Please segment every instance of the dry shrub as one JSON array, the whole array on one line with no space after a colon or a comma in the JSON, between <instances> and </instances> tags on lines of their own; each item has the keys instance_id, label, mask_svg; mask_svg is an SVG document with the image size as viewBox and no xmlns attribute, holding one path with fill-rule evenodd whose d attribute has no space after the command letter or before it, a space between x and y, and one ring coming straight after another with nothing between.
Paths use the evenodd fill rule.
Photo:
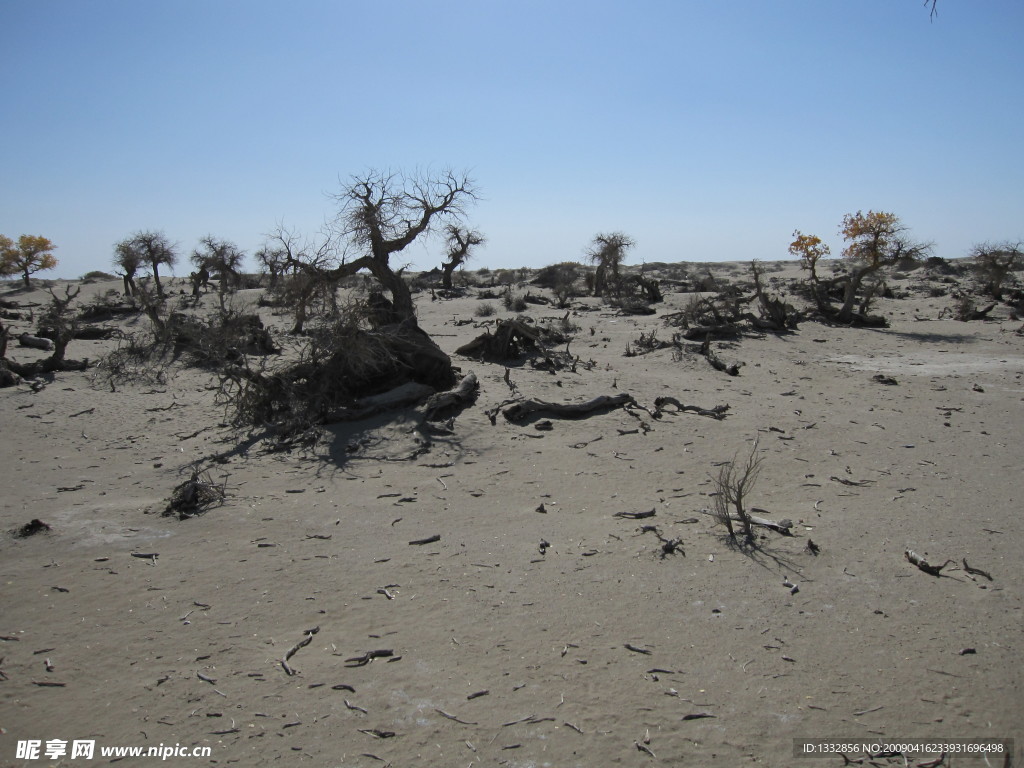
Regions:
<instances>
[{"instance_id":1,"label":"dry shrub","mask_svg":"<svg viewBox=\"0 0 1024 768\"><path fill-rule=\"evenodd\" d=\"M713 517L726 528L730 537L735 540L737 532L733 522L739 522L741 531L747 544L754 544L754 536L750 513L746 506L746 500L755 485L762 466L763 457L758 455L759 440L755 440L754 444L747 458L741 464L738 451L731 460L720 467L717 476L712 477L716 492L714 498ZM734 521L733 511L738 519Z\"/></svg>"},{"instance_id":2,"label":"dry shrub","mask_svg":"<svg viewBox=\"0 0 1024 768\"><path fill-rule=\"evenodd\" d=\"M174 490L166 508L162 514L166 516L176 516L182 520L197 516L216 506L222 504L226 496L226 483L217 484L212 481L208 471L201 472L195 471L188 480L178 485Z\"/></svg>"},{"instance_id":3,"label":"dry shrub","mask_svg":"<svg viewBox=\"0 0 1024 768\"><path fill-rule=\"evenodd\" d=\"M114 391L117 385L129 383L159 385L166 384L168 377L168 368L171 361L166 347L150 332L121 335L117 348L104 357L98 364L94 383L103 383Z\"/></svg>"},{"instance_id":4,"label":"dry shrub","mask_svg":"<svg viewBox=\"0 0 1024 768\"><path fill-rule=\"evenodd\" d=\"M520 313L527 311L529 305L524 296L520 294L513 294L509 289L503 298L503 304L505 309L513 312Z\"/></svg>"}]
</instances>

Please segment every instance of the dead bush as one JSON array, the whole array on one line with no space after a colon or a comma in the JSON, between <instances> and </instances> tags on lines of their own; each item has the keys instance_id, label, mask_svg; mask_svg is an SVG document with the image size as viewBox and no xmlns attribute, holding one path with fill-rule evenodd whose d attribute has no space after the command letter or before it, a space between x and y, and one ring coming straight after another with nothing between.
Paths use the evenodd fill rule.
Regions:
<instances>
[{"instance_id":1,"label":"dead bush","mask_svg":"<svg viewBox=\"0 0 1024 768\"><path fill-rule=\"evenodd\" d=\"M175 488L167 505L162 514L166 516L175 516L182 520L188 519L202 514L208 510L223 503L226 496L226 480L219 484L213 482L208 471L200 472L196 471L191 474L190 479L180 484Z\"/></svg>"},{"instance_id":2,"label":"dead bush","mask_svg":"<svg viewBox=\"0 0 1024 768\"><path fill-rule=\"evenodd\" d=\"M747 458L741 462L737 451L732 460L721 466L717 474L711 478L715 488L713 515L717 521L725 527L730 537L735 540L737 535L737 529L734 523L739 523L739 531L743 536L746 544L750 545L754 543L753 525L750 514L746 506L746 501L756 483L764 458L758 454L760 440L756 440Z\"/></svg>"},{"instance_id":3,"label":"dead bush","mask_svg":"<svg viewBox=\"0 0 1024 768\"><path fill-rule=\"evenodd\" d=\"M520 294L514 294L508 289L503 298L503 304L506 310L518 313L525 312L529 305L524 296Z\"/></svg>"}]
</instances>

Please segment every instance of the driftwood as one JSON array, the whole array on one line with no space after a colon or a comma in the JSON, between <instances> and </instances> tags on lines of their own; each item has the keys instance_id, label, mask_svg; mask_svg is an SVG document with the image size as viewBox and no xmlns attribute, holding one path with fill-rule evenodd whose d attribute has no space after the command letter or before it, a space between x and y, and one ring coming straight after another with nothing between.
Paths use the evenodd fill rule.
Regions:
<instances>
[{"instance_id":1,"label":"driftwood","mask_svg":"<svg viewBox=\"0 0 1024 768\"><path fill-rule=\"evenodd\" d=\"M685 404L681 403L678 399L670 396L662 396L655 399L655 418L659 418L664 411L666 405L674 405L678 412L693 412L699 415L720 420L724 419L730 407L728 404L718 405L711 409L706 409L698 406Z\"/></svg>"},{"instance_id":2,"label":"driftwood","mask_svg":"<svg viewBox=\"0 0 1024 768\"><path fill-rule=\"evenodd\" d=\"M528 400L520 401L508 407L502 412L506 419L512 422L520 421L531 414L544 413L567 418L578 418L592 413L611 409L634 403L633 397L625 393L615 395L597 397L583 403L575 404L565 404L553 403L537 400Z\"/></svg>"},{"instance_id":3,"label":"driftwood","mask_svg":"<svg viewBox=\"0 0 1024 768\"><path fill-rule=\"evenodd\" d=\"M325 423L362 420L383 412L419 403L436 392L434 388L428 385L415 382L406 383L385 392L360 399L352 406L330 410L324 417Z\"/></svg>"},{"instance_id":4,"label":"driftwood","mask_svg":"<svg viewBox=\"0 0 1024 768\"><path fill-rule=\"evenodd\" d=\"M747 521L737 515L730 515L729 520L743 524L749 521L750 525L755 525L771 529L785 536L793 536L793 523L790 519L785 519L778 521L774 521L751 514L747 514ZM704 510L704 514L706 514L714 516L715 513L709 510Z\"/></svg>"},{"instance_id":5,"label":"driftwood","mask_svg":"<svg viewBox=\"0 0 1024 768\"><path fill-rule=\"evenodd\" d=\"M75 371L85 371L89 365L88 359L79 361L66 359L56 360L50 357L32 363L24 364L9 360L3 361L11 372L25 379L32 379L41 374L45 373Z\"/></svg>"},{"instance_id":6,"label":"driftwood","mask_svg":"<svg viewBox=\"0 0 1024 768\"><path fill-rule=\"evenodd\" d=\"M305 631L303 640L300 641L289 650L280 662L283 669L288 676L294 676L298 672L289 666L288 661L302 648L308 645L312 642L313 636L319 633L321 627L317 626Z\"/></svg>"},{"instance_id":7,"label":"driftwood","mask_svg":"<svg viewBox=\"0 0 1024 768\"><path fill-rule=\"evenodd\" d=\"M771 529L785 536L793 536L792 528L793 524L791 520L785 519L778 521L774 521L754 515L747 515L751 524ZM742 522L738 517L733 517L733 521Z\"/></svg>"},{"instance_id":8,"label":"driftwood","mask_svg":"<svg viewBox=\"0 0 1024 768\"><path fill-rule=\"evenodd\" d=\"M52 351L54 348L54 342L49 339L37 336L33 336L27 333L23 333L18 337L19 345L23 347L33 348L46 351Z\"/></svg>"},{"instance_id":9,"label":"driftwood","mask_svg":"<svg viewBox=\"0 0 1024 768\"><path fill-rule=\"evenodd\" d=\"M716 369L724 372L731 376L738 376L740 364L736 363L728 364L722 361L712 349L710 345L711 338L709 335L701 346L700 352L707 360L712 367Z\"/></svg>"},{"instance_id":10,"label":"driftwood","mask_svg":"<svg viewBox=\"0 0 1024 768\"><path fill-rule=\"evenodd\" d=\"M436 415L454 407L470 403L474 399L479 388L479 382L474 372L468 372L453 389L431 395L424 404L424 408L427 419L433 419Z\"/></svg>"}]
</instances>

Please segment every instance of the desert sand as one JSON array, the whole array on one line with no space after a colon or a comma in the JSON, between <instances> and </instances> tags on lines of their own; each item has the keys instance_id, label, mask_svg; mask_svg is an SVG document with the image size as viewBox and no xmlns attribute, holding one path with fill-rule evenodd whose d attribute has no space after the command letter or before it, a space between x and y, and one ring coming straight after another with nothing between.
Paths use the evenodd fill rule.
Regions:
<instances>
[{"instance_id":1,"label":"desert sand","mask_svg":"<svg viewBox=\"0 0 1024 768\"><path fill-rule=\"evenodd\" d=\"M794 333L753 335L715 345L721 358L743 362L738 377L715 370L689 345L627 356L642 333L673 338L661 318L684 307L691 294L668 293L654 316L627 316L591 297L573 300L575 371L467 360L454 352L507 312L480 318L476 291L447 301L417 294L418 321L461 369L479 377L479 397L426 447L408 409L330 426L317 444L273 453L251 433L231 427L211 372L175 362L160 380L111 383L101 368L50 375L0 391L0 458L4 489L0 515L0 765L100 765L100 746L210 746L209 757L171 757L166 764L361 766L840 766L863 755L795 759L794 739L1015 738L1016 758L946 759L945 765L1018 765L1024 753L1024 586L1021 436L1024 432L1024 338L1004 305L983 321L944 320L953 298L931 295L919 269L890 282L897 297L877 301L888 329L843 328L806 321ZM756 547L738 547L709 514L718 465L750 450L756 438L764 466L748 500L759 516L792 522L792 537L760 528ZM487 412L517 396L569 404L625 392L645 408L610 408L576 419L539 414L516 424ZM198 466L226 490L225 502L187 520L162 515L174 490ZM95 759L17 760L17 741L96 740ZM671 410L652 418L653 402L664 395L706 409L729 405L724 419ZM67 356L99 361L119 342L75 340ZM6 286L0 297L27 306L48 300L47 292ZM875 757L873 765L927 765L937 755ZM532 304L526 316L558 323L566 311ZM908 548L936 566L952 560L936 577L907 561ZM289 319L262 307L263 318L283 340ZM12 342L8 354L24 362L46 356ZM86 284L80 300L120 287L119 282ZM149 321L141 314L114 323L126 331L143 330ZM51 528L28 537L14 534L35 518ZM255 308L258 289L233 299ZM792 262L774 277L801 278ZM745 267L725 264L711 269L739 275ZM123 764L149 765L159 758L128 758ZM15 336L34 324L11 320Z\"/></svg>"}]
</instances>

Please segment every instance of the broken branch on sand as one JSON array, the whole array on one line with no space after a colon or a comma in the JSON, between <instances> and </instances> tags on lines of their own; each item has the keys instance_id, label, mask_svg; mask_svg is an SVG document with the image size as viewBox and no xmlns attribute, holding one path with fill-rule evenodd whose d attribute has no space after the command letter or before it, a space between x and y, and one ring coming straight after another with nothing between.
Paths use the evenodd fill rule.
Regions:
<instances>
[{"instance_id":1,"label":"broken branch on sand","mask_svg":"<svg viewBox=\"0 0 1024 768\"><path fill-rule=\"evenodd\" d=\"M951 563L956 563L952 560L948 560L940 566L931 565L923 558L913 551L909 549L905 551L905 556L908 561L916 566L924 572L940 578L942 569Z\"/></svg>"},{"instance_id":2,"label":"broken branch on sand","mask_svg":"<svg viewBox=\"0 0 1024 768\"><path fill-rule=\"evenodd\" d=\"M741 363L725 364L710 347L711 337L709 335L702 344L700 350L701 354L705 357L710 365L717 370L725 372L730 376L738 376Z\"/></svg>"},{"instance_id":3,"label":"broken branch on sand","mask_svg":"<svg viewBox=\"0 0 1024 768\"><path fill-rule=\"evenodd\" d=\"M567 418L575 418L599 411L608 410L630 404L635 402L632 396L626 393L615 395L605 395L594 398L583 403L573 404L562 404L530 399L518 402L502 411L506 419L512 422L519 422L529 415L537 413L544 413Z\"/></svg>"},{"instance_id":4,"label":"broken branch on sand","mask_svg":"<svg viewBox=\"0 0 1024 768\"><path fill-rule=\"evenodd\" d=\"M987 572L983 570L969 566L965 558L963 560L964 570L969 574L982 576L989 581L993 581L993 577Z\"/></svg>"},{"instance_id":5,"label":"broken branch on sand","mask_svg":"<svg viewBox=\"0 0 1024 768\"><path fill-rule=\"evenodd\" d=\"M425 538L409 541L409 545L424 545L437 542L441 540L441 536L438 534L436 534Z\"/></svg>"},{"instance_id":6,"label":"broken branch on sand","mask_svg":"<svg viewBox=\"0 0 1024 768\"><path fill-rule=\"evenodd\" d=\"M366 652L359 656L349 658L345 660L346 666L353 667L364 666L370 663L376 658L390 658L394 657L394 651L391 649L379 649Z\"/></svg>"},{"instance_id":7,"label":"broken branch on sand","mask_svg":"<svg viewBox=\"0 0 1024 768\"><path fill-rule=\"evenodd\" d=\"M752 514L748 516L750 524L771 529L785 536L793 536L793 522L787 518L779 521L775 521ZM734 515L729 518L734 522L744 522L740 517ZM702 510L703 514L714 515L710 510Z\"/></svg>"},{"instance_id":8,"label":"broken branch on sand","mask_svg":"<svg viewBox=\"0 0 1024 768\"><path fill-rule=\"evenodd\" d=\"M298 672L288 665L288 661L294 656L297 651L311 643L314 635L320 631L320 627L318 626L311 629L306 630L304 639L291 648L285 655L280 664L288 676L295 676Z\"/></svg>"},{"instance_id":9,"label":"broken branch on sand","mask_svg":"<svg viewBox=\"0 0 1024 768\"><path fill-rule=\"evenodd\" d=\"M722 420L726 417L726 413L730 407L728 404L719 405L710 409L706 409L695 405L684 404L674 397L668 396L662 396L655 399L655 418L660 418L662 413L665 412L665 406L670 405L675 406L677 412L693 412L700 416L704 416L718 420Z\"/></svg>"}]
</instances>

